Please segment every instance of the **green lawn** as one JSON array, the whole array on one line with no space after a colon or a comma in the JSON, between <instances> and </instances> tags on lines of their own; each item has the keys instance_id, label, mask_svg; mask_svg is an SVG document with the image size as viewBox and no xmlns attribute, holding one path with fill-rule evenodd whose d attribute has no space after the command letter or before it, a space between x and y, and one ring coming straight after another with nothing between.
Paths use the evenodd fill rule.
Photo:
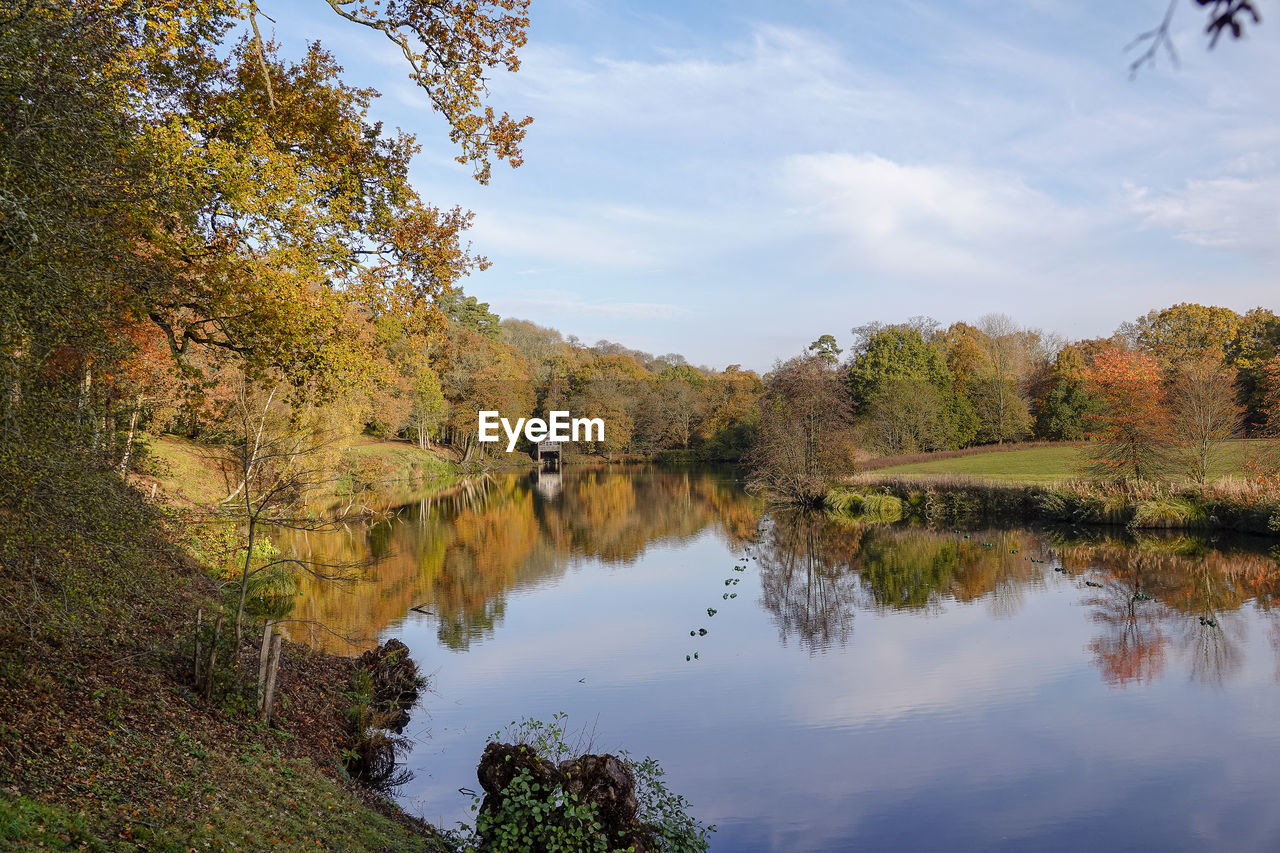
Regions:
<instances>
[{"instance_id":1,"label":"green lawn","mask_svg":"<svg viewBox=\"0 0 1280 853\"><path fill-rule=\"evenodd\" d=\"M872 476L900 476L919 477L950 475L986 479L1039 483L1081 478L1085 476L1082 466L1084 460L1082 447L1040 447L1027 449L1012 449L901 465L868 472ZM1214 478L1241 473L1247 442L1233 440L1220 464L1211 467L1210 476Z\"/></svg>"}]
</instances>

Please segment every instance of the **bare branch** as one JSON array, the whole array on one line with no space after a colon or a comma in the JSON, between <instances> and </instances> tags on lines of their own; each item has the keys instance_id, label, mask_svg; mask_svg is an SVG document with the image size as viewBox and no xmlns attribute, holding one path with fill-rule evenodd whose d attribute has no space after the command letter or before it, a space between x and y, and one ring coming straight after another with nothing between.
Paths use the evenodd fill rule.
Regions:
<instances>
[{"instance_id":1,"label":"bare branch","mask_svg":"<svg viewBox=\"0 0 1280 853\"><path fill-rule=\"evenodd\" d=\"M1130 65L1130 78L1134 78L1143 65L1154 66L1160 47L1163 45L1167 51L1174 66L1179 67L1179 61L1170 36L1170 27L1177 4L1180 0L1171 0L1163 19L1157 27L1139 35L1124 48L1125 53L1144 42L1148 46Z\"/></svg>"}]
</instances>

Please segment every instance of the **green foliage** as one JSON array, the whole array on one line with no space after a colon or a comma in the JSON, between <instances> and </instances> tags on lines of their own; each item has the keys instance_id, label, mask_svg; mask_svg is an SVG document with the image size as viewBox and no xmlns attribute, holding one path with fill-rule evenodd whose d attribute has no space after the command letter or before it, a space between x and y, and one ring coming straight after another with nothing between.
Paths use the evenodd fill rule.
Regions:
<instances>
[{"instance_id":1,"label":"green foliage","mask_svg":"<svg viewBox=\"0 0 1280 853\"><path fill-rule=\"evenodd\" d=\"M831 514L873 523L893 523L901 520L904 516L904 500L894 495L874 492L867 494L861 494L847 488L835 488L828 492L824 501L825 507Z\"/></svg>"},{"instance_id":2,"label":"green foliage","mask_svg":"<svg viewBox=\"0 0 1280 853\"><path fill-rule=\"evenodd\" d=\"M1062 376L1051 388L1037 411L1035 431L1039 438L1050 441L1079 440L1086 438L1088 420L1097 410L1096 400L1088 393L1082 380Z\"/></svg>"},{"instance_id":3,"label":"green foliage","mask_svg":"<svg viewBox=\"0 0 1280 853\"><path fill-rule=\"evenodd\" d=\"M496 342L501 334L501 318L489 310L489 304L480 302L473 296L467 296L460 287L454 287L438 296L435 301L437 306L446 317L463 326L474 330Z\"/></svg>"},{"instance_id":4,"label":"green foliage","mask_svg":"<svg viewBox=\"0 0 1280 853\"><path fill-rule=\"evenodd\" d=\"M461 851L525 851L537 853L623 853L607 835L594 806L581 801L560 784L548 785L538 783L527 768L521 768L506 788L497 807L481 811L482 797L476 796L472 809L479 812L475 835L464 832L454 838ZM659 844L654 853L706 853L714 827L706 827L689 814L690 803L666 787L665 773L657 761L649 757L635 762L626 752L620 753L635 777L639 821L655 830ZM559 711L548 722L526 717L512 722L505 732L494 732L489 739L493 741L504 739L529 750L530 755L556 765L591 747L586 733L573 734L566 726L567 715Z\"/></svg>"},{"instance_id":5,"label":"green foliage","mask_svg":"<svg viewBox=\"0 0 1280 853\"><path fill-rule=\"evenodd\" d=\"M1193 528L1207 526L1209 517L1205 507L1185 497L1167 497L1138 502L1129 525L1136 528Z\"/></svg>"},{"instance_id":6,"label":"green foliage","mask_svg":"<svg viewBox=\"0 0 1280 853\"><path fill-rule=\"evenodd\" d=\"M483 849L516 853L609 853L613 848L604 834L594 807L580 802L558 785L546 790L535 781L527 769L521 769L504 791L504 795L498 807L477 817L477 833L486 840Z\"/></svg>"},{"instance_id":7,"label":"green foliage","mask_svg":"<svg viewBox=\"0 0 1280 853\"><path fill-rule=\"evenodd\" d=\"M864 501L864 496L848 488L838 487L829 491L825 498L824 505L829 512L840 515L855 516L860 514Z\"/></svg>"},{"instance_id":8,"label":"green foliage","mask_svg":"<svg viewBox=\"0 0 1280 853\"><path fill-rule=\"evenodd\" d=\"M886 454L908 453L956 448L972 443L979 430L980 422L971 402L955 390L955 381L941 347L925 337L919 328L905 325L872 328L867 331L847 369L846 376L850 397L870 443Z\"/></svg>"},{"instance_id":9,"label":"green foliage","mask_svg":"<svg viewBox=\"0 0 1280 853\"><path fill-rule=\"evenodd\" d=\"M807 350L819 356L834 366L838 361L842 350L837 344L836 338L829 334L824 334L810 344Z\"/></svg>"},{"instance_id":10,"label":"green foliage","mask_svg":"<svg viewBox=\"0 0 1280 853\"><path fill-rule=\"evenodd\" d=\"M0 788L0 845L11 851L59 849L73 849L82 845L92 845L97 841L90 821L64 807L14 795Z\"/></svg>"},{"instance_id":11,"label":"green foliage","mask_svg":"<svg viewBox=\"0 0 1280 853\"><path fill-rule=\"evenodd\" d=\"M951 387L953 378L941 349L927 341L919 330L908 326L898 325L872 330L860 345L859 350L847 370L847 380L854 404L858 406L865 405L886 382L893 379L905 379L922 381L941 391Z\"/></svg>"},{"instance_id":12,"label":"green foliage","mask_svg":"<svg viewBox=\"0 0 1280 853\"><path fill-rule=\"evenodd\" d=\"M664 783L665 772L655 759L646 756L642 761L630 763L637 782L637 793L642 819L657 829L660 845L659 850L668 853L703 853L709 849L708 833L714 832L714 826L705 827L689 814L690 803L681 796L670 791Z\"/></svg>"},{"instance_id":13,"label":"green foliage","mask_svg":"<svg viewBox=\"0 0 1280 853\"><path fill-rule=\"evenodd\" d=\"M299 587L295 566L284 564L279 564L252 574L247 579L247 594L246 615L254 620L279 620L291 613L295 605ZM279 549L268 541L264 541L271 553L279 553ZM255 554L259 550L255 542Z\"/></svg>"},{"instance_id":14,"label":"green foliage","mask_svg":"<svg viewBox=\"0 0 1280 853\"><path fill-rule=\"evenodd\" d=\"M866 496L862 508L862 514L867 520L878 523L892 523L903 519L903 500L894 495L873 493Z\"/></svg>"}]
</instances>

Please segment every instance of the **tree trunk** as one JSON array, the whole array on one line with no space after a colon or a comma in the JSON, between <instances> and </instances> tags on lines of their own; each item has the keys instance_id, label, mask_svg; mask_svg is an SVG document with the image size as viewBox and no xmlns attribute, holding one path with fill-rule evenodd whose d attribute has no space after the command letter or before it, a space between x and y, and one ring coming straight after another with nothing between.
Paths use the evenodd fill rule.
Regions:
<instances>
[{"instance_id":1,"label":"tree trunk","mask_svg":"<svg viewBox=\"0 0 1280 853\"><path fill-rule=\"evenodd\" d=\"M78 429L81 425L82 421L82 414L87 406L92 383L92 370L90 366L86 365L80 391L77 409L76 421Z\"/></svg>"},{"instance_id":2,"label":"tree trunk","mask_svg":"<svg viewBox=\"0 0 1280 853\"><path fill-rule=\"evenodd\" d=\"M122 475L127 475L129 464L131 460L135 430L143 398L140 394L136 399L131 415L127 437L120 465L120 470Z\"/></svg>"}]
</instances>

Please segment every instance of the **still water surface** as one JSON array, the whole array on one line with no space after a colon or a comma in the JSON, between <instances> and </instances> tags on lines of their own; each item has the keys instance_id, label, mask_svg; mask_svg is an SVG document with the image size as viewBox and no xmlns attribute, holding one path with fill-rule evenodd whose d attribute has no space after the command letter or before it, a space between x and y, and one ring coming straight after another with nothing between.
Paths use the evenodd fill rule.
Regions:
<instances>
[{"instance_id":1,"label":"still water surface","mask_svg":"<svg viewBox=\"0 0 1280 853\"><path fill-rule=\"evenodd\" d=\"M697 817L716 826L713 851L967 850L1280 850L1280 607L1280 569L1267 541L1180 536L1132 538L1115 531L965 530L863 526L767 513L729 471L570 469L560 478L515 473L406 504L385 524L320 536L281 538L282 545L329 561L380 558L362 582L345 589L306 584L293 615L363 639L351 645L317 629L294 628L334 652L353 653L391 635L405 641L433 683L408 730L414 742L405 764L415 775L397 797L406 810L445 826L468 818L476 762L489 736L520 717L568 712L570 724L593 729L596 751L624 749L659 759Z\"/></svg>"}]
</instances>

